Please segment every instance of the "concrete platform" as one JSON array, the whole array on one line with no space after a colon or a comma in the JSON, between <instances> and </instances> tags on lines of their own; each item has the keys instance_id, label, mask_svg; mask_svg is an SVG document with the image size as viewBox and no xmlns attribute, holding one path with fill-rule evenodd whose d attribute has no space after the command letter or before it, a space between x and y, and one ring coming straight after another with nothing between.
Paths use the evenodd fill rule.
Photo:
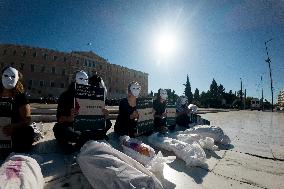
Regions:
<instances>
[{"instance_id":1,"label":"concrete platform","mask_svg":"<svg viewBox=\"0 0 284 189\"><path fill-rule=\"evenodd\" d=\"M214 152L206 151L207 159L207 166L201 167L186 167L184 162L180 158L165 166L163 174L164 178L159 177L164 187L170 189L183 189L187 188L194 189L208 188L212 189L229 188L265 189L263 188L280 189L284 188L284 114L278 113L251 111L233 111L229 112L209 113L202 115L202 117L210 120L213 125L220 126L232 140L232 146L220 146L220 150ZM45 189L85 188L92 188L81 172L80 168L76 162L76 153L69 155L64 154L55 141L52 130L54 123L44 123L44 131L45 137L40 141L35 144L31 153L37 155L41 166L45 181ZM113 132L112 128L108 134L110 138L109 143L114 147L121 151L117 136ZM170 152L162 151L164 155L174 155ZM147 143L147 137L140 137L143 142Z\"/></svg>"}]
</instances>

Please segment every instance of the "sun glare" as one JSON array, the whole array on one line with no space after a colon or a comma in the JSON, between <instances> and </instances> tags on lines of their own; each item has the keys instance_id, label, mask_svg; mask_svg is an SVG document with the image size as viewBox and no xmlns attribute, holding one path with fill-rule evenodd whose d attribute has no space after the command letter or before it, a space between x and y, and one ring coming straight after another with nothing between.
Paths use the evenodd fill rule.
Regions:
<instances>
[{"instance_id":1,"label":"sun glare","mask_svg":"<svg viewBox=\"0 0 284 189\"><path fill-rule=\"evenodd\" d=\"M173 55L176 49L177 45L177 40L175 35L171 33L167 32L163 33L161 33L157 35L155 40L154 43L156 52L157 50L158 55L164 57L168 57Z\"/></svg>"}]
</instances>

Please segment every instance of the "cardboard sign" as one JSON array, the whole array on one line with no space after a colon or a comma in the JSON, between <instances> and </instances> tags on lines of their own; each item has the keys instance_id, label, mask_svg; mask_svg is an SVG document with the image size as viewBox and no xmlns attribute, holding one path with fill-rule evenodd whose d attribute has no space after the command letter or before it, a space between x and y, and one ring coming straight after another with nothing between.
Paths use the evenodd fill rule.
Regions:
<instances>
[{"instance_id":1,"label":"cardboard sign","mask_svg":"<svg viewBox=\"0 0 284 189\"><path fill-rule=\"evenodd\" d=\"M75 93L74 106L78 113L74 120L74 130L84 131L89 130L101 130L105 129L106 125L105 121L105 117L102 112L102 108L106 107L105 106L104 95L104 88L98 88L93 86L76 84L75 87Z\"/></svg>"},{"instance_id":2,"label":"cardboard sign","mask_svg":"<svg viewBox=\"0 0 284 189\"><path fill-rule=\"evenodd\" d=\"M11 124L12 108L12 103L13 99L11 98L0 98L0 149L10 149L12 146L11 136L6 136L3 132L3 127Z\"/></svg>"},{"instance_id":3,"label":"cardboard sign","mask_svg":"<svg viewBox=\"0 0 284 189\"><path fill-rule=\"evenodd\" d=\"M139 118L137 124L136 130L137 130L136 134L137 136L142 134L151 132L154 130L153 113L153 99L151 98L138 98L136 102L137 112L138 110Z\"/></svg>"},{"instance_id":4,"label":"cardboard sign","mask_svg":"<svg viewBox=\"0 0 284 189\"><path fill-rule=\"evenodd\" d=\"M176 123L176 105L177 104L173 103L168 102L166 105L167 119L167 126L175 125Z\"/></svg>"}]
</instances>

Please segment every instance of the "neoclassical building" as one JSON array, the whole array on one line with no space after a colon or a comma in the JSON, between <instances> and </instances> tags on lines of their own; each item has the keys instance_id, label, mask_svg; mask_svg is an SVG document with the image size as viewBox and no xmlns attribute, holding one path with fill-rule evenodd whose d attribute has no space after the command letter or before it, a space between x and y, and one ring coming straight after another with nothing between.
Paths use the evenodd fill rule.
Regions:
<instances>
[{"instance_id":1,"label":"neoclassical building","mask_svg":"<svg viewBox=\"0 0 284 189\"><path fill-rule=\"evenodd\" d=\"M96 72L102 77L108 89L108 93L107 97L110 99L118 99L126 96L127 84L132 81L138 81L142 87L142 96L146 96L148 92L148 74L143 72L131 69L118 65L112 64L105 59L92 52L78 52L74 51L70 52L60 52L55 50L18 45L0 44L0 62L1 70L6 66L12 66L19 70L24 76L23 81L27 94L32 98L46 97L49 96L58 97L68 86L72 81L74 72L78 70L85 70L90 76Z\"/></svg>"}]
</instances>

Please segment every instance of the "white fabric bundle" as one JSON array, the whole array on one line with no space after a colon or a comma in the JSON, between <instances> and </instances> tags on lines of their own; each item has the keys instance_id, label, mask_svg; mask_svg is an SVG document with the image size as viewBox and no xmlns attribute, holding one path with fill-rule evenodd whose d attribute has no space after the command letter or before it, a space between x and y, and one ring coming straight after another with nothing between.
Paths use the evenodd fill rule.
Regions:
<instances>
[{"instance_id":1,"label":"white fabric bundle","mask_svg":"<svg viewBox=\"0 0 284 189\"><path fill-rule=\"evenodd\" d=\"M223 130L219 127L211 125L198 125L191 128L184 131L183 130L183 134L196 134L203 137L204 138L209 137L214 139L214 142L221 144L229 144L231 143L230 138L226 135L224 134Z\"/></svg>"},{"instance_id":2,"label":"white fabric bundle","mask_svg":"<svg viewBox=\"0 0 284 189\"><path fill-rule=\"evenodd\" d=\"M176 156L185 161L187 166L202 166L205 164L206 156L204 151L200 145L196 142L194 142L191 144L186 143L175 139L163 136L157 133L155 133L148 137L148 141L152 144L160 148L164 149L168 151L173 151L176 155Z\"/></svg>"},{"instance_id":3,"label":"white fabric bundle","mask_svg":"<svg viewBox=\"0 0 284 189\"><path fill-rule=\"evenodd\" d=\"M205 149L214 151L218 149L218 146L214 145L214 139L210 137L202 137L201 135L195 134L183 134L182 131L179 135L178 133L175 138L178 140L185 142L189 144L193 144L195 142L199 143L202 148Z\"/></svg>"},{"instance_id":4,"label":"white fabric bundle","mask_svg":"<svg viewBox=\"0 0 284 189\"><path fill-rule=\"evenodd\" d=\"M176 157L175 156L163 157L162 153L160 152L156 155L154 149L148 145L145 144L138 140L125 135L126 136L121 136L120 139L123 150L124 153L137 161L143 165L149 170L152 172L157 172L162 174L163 173L164 163L170 163L174 161ZM144 154L140 152L139 152L142 146L142 150L146 151L146 155L144 151ZM127 144L130 145L134 145L132 146L127 146Z\"/></svg>"},{"instance_id":5,"label":"white fabric bundle","mask_svg":"<svg viewBox=\"0 0 284 189\"><path fill-rule=\"evenodd\" d=\"M0 169L0 183L1 189L43 189L44 183L44 181L42 173L39 165L36 160L30 157L23 155L14 155L12 156L7 158L5 162L3 164Z\"/></svg>"},{"instance_id":6,"label":"white fabric bundle","mask_svg":"<svg viewBox=\"0 0 284 189\"><path fill-rule=\"evenodd\" d=\"M92 141L88 141L82 148L77 158L77 160L83 173L89 182L94 188L114 189L136 188L159 189L163 187L159 180L149 171L142 165L133 159L121 152L113 148L109 145L103 142Z\"/></svg>"}]
</instances>

